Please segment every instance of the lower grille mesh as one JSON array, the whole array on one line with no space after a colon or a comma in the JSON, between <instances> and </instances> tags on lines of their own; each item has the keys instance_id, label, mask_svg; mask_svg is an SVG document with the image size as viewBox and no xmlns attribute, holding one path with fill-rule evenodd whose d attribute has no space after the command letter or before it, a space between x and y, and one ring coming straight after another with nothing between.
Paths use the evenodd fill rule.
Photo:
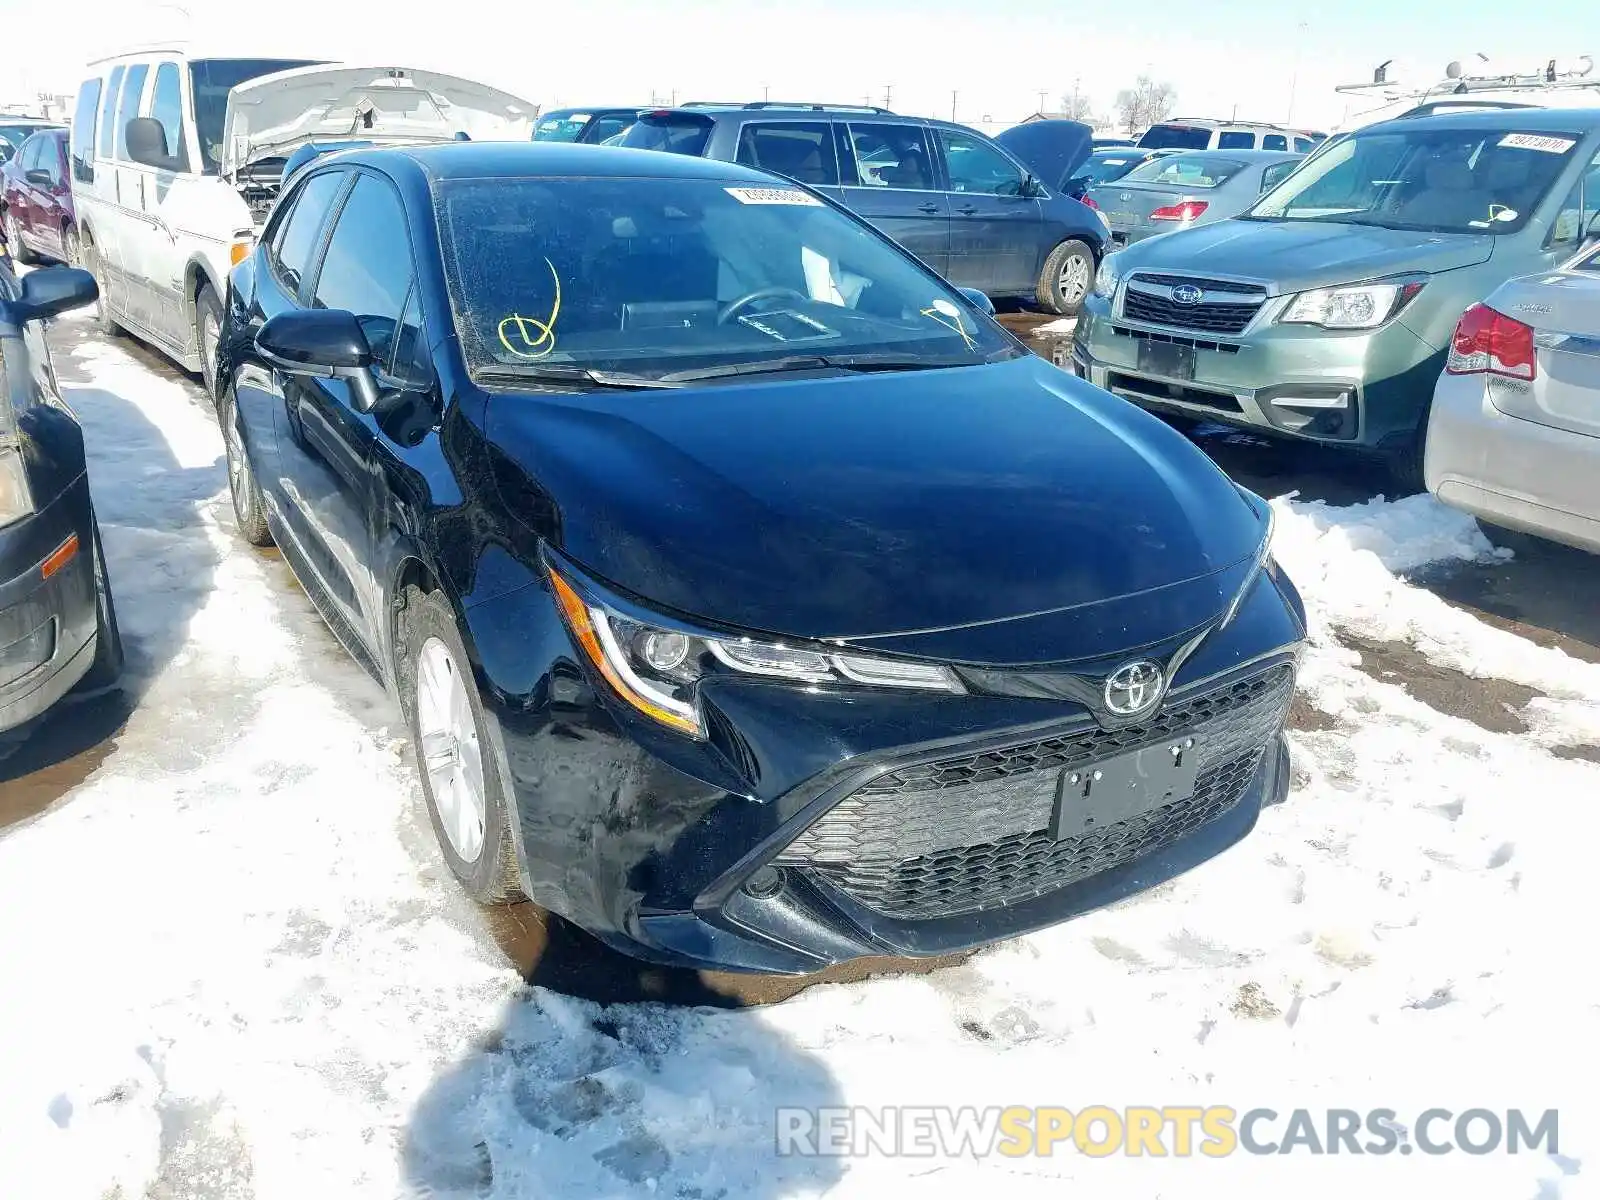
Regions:
<instances>
[{"instance_id":1,"label":"lower grille mesh","mask_svg":"<svg viewBox=\"0 0 1600 1200\"><path fill-rule=\"evenodd\" d=\"M1223 815L1242 800L1266 748L1282 726L1293 685L1292 667L1282 666L1198 696L1173 702L1147 725L1111 732L1094 727L1033 743L911 767L880 777L839 802L781 853L776 862L809 871L869 908L901 920L925 920L1007 906L1074 883L1154 853ZM1069 838L1051 839L1048 830L1059 772L1179 736L1195 735L1202 758L1194 795L1116 824Z\"/></svg>"}]
</instances>

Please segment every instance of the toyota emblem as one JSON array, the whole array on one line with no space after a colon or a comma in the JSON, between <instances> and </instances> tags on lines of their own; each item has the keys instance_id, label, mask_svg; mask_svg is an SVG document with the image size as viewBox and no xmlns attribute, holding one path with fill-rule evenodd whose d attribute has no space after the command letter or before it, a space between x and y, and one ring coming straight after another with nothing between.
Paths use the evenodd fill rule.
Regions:
<instances>
[{"instance_id":1,"label":"toyota emblem","mask_svg":"<svg viewBox=\"0 0 1600 1200\"><path fill-rule=\"evenodd\" d=\"M1187 306L1199 305L1205 294L1202 289L1192 284L1180 284L1171 289L1172 299L1177 303Z\"/></svg>"},{"instance_id":2,"label":"toyota emblem","mask_svg":"<svg viewBox=\"0 0 1600 1200\"><path fill-rule=\"evenodd\" d=\"M1117 717L1138 717L1150 712L1158 706L1164 694L1165 678L1162 668L1156 663L1147 660L1126 664L1115 671L1105 681L1103 693L1106 710Z\"/></svg>"}]
</instances>

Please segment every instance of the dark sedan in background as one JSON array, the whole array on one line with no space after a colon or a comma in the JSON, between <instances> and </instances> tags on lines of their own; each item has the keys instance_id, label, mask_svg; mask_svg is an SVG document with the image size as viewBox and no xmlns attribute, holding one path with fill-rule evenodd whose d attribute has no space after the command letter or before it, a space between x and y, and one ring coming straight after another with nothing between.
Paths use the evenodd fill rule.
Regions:
<instances>
[{"instance_id":1,"label":"dark sedan in background","mask_svg":"<svg viewBox=\"0 0 1600 1200\"><path fill-rule=\"evenodd\" d=\"M20 283L8 267L0 264L0 734L10 734L42 714L75 687L96 689L114 684L121 671L122 649L91 499L82 430L61 398L42 329L43 320L95 301L93 276L72 268L50 268L27 273Z\"/></svg>"},{"instance_id":2,"label":"dark sedan in background","mask_svg":"<svg viewBox=\"0 0 1600 1200\"><path fill-rule=\"evenodd\" d=\"M239 529L254 544L275 541L337 635L399 697L444 860L477 899L528 896L633 955L664 962L794 974L861 955L946 953L1043 926L1147 888L1232 845L1289 786L1282 731L1305 627L1298 595L1270 557L1271 511L1168 425L1033 356L965 295L849 212L775 175L724 162L607 148L491 144L346 152L309 165L282 201L254 253L234 271L219 360L219 408Z\"/></svg>"},{"instance_id":3,"label":"dark sedan in background","mask_svg":"<svg viewBox=\"0 0 1600 1200\"><path fill-rule=\"evenodd\" d=\"M1065 316L1077 313L1089 291L1106 242L1107 229L1094 213L1065 193L1066 183L1091 152L1092 129L1079 121L1055 120L1021 124L993 138L954 123L899 115L883 108L777 102L701 104L645 112L617 143L623 147L721 159L776 172L842 202L958 286L980 290L993 299L1019 300Z\"/></svg>"},{"instance_id":4,"label":"dark sedan in background","mask_svg":"<svg viewBox=\"0 0 1600 1200\"><path fill-rule=\"evenodd\" d=\"M41 255L60 262L76 265L79 259L76 213L70 186L67 131L51 129L31 135L22 144L17 154L0 169L0 217L13 258L26 265L37 261Z\"/></svg>"},{"instance_id":5,"label":"dark sedan in background","mask_svg":"<svg viewBox=\"0 0 1600 1200\"><path fill-rule=\"evenodd\" d=\"M1172 150L1135 148L1131 146L1118 148L1097 148L1067 181L1063 188L1066 194L1082 201L1091 187L1120 179L1136 169L1156 159L1177 152Z\"/></svg>"}]
</instances>

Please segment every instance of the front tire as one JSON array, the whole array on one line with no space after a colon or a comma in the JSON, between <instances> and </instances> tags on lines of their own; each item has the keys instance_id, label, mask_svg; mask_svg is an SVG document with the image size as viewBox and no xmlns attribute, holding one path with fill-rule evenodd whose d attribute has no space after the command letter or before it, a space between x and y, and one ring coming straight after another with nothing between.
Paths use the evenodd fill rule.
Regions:
<instances>
[{"instance_id":1,"label":"front tire","mask_svg":"<svg viewBox=\"0 0 1600 1200\"><path fill-rule=\"evenodd\" d=\"M5 217L6 237L13 257L19 265L33 265L39 262L39 256L27 247L23 241L20 226L15 217L14 212L8 210Z\"/></svg>"},{"instance_id":2,"label":"front tire","mask_svg":"<svg viewBox=\"0 0 1600 1200\"><path fill-rule=\"evenodd\" d=\"M266 547L274 542L267 524L264 502L253 472L239 427L236 402L231 394L224 401L219 412L225 444L230 492L240 535L252 546Z\"/></svg>"},{"instance_id":3,"label":"front tire","mask_svg":"<svg viewBox=\"0 0 1600 1200\"><path fill-rule=\"evenodd\" d=\"M1093 284L1096 268L1094 253L1087 243L1076 239L1069 239L1055 247L1045 261L1036 286L1037 303L1048 312L1062 316L1074 316L1079 313Z\"/></svg>"},{"instance_id":4,"label":"front tire","mask_svg":"<svg viewBox=\"0 0 1600 1200\"><path fill-rule=\"evenodd\" d=\"M62 236L63 253L65 264L74 268L82 266L82 249L77 231L74 227L69 225L64 230Z\"/></svg>"},{"instance_id":5,"label":"front tire","mask_svg":"<svg viewBox=\"0 0 1600 1200\"><path fill-rule=\"evenodd\" d=\"M207 284L200 284L195 303L197 345L201 362L201 371L208 398L214 400L216 395L216 364L222 318L222 306L212 288Z\"/></svg>"},{"instance_id":6,"label":"front tire","mask_svg":"<svg viewBox=\"0 0 1600 1200\"><path fill-rule=\"evenodd\" d=\"M124 654L111 586L106 568L97 521L91 517L92 539L92 563L96 595L96 623L97 645L95 657L88 671L75 689L79 693L97 692L113 687L120 680L124 666Z\"/></svg>"},{"instance_id":7,"label":"front tire","mask_svg":"<svg viewBox=\"0 0 1600 1200\"><path fill-rule=\"evenodd\" d=\"M524 899L511 824L511 813L493 751L479 694L452 609L442 593L406 588L399 630L396 679L411 734L427 809L446 864L468 894L482 904L510 904Z\"/></svg>"},{"instance_id":8,"label":"front tire","mask_svg":"<svg viewBox=\"0 0 1600 1200\"><path fill-rule=\"evenodd\" d=\"M93 276L96 282L97 296L94 311L95 328L103 337L114 338L120 333L120 327L112 316L107 290L107 278L98 245L89 237L83 241L84 266Z\"/></svg>"}]
</instances>

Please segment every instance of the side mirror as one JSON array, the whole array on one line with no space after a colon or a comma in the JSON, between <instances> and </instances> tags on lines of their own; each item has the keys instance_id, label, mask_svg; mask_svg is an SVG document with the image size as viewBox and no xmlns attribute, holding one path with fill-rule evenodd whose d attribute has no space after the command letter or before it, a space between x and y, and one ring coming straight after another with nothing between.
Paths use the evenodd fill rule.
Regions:
<instances>
[{"instance_id":1,"label":"side mirror","mask_svg":"<svg viewBox=\"0 0 1600 1200\"><path fill-rule=\"evenodd\" d=\"M65 312L93 303L98 297L98 289L93 275L83 269L66 267L50 267L32 271L20 279L20 298L13 308L19 322L53 318Z\"/></svg>"},{"instance_id":2,"label":"side mirror","mask_svg":"<svg viewBox=\"0 0 1600 1200\"><path fill-rule=\"evenodd\" d=\"M24 175L27 182L39 187L51 187L55 183L50 171L45 168L36 168L28 170Z\"/></svg>"},{"instance_id":3,"label":"side mirror","mask_svg":"<svg viewBox=\"0 0 1600 1200\"><path fill-rule=\"evenodd\" d=\"M312 309L282 313L266 321L255 337L256 350L269 365L290 376L345 379L350 385L353 404L361 413L372 412L381 397L371 370L373 360L370 346L356 316L345 310Z\"/></svg>"},{"instance_id":4,"label":"side mirror","mask_svg":"<svg viewBox=\"0 0 1600 1200\"><path fill-rule=\"evenodd\" d=\"M971 288L958 288L962 295L971 303L981 311L988 315L994 315L996 310L990 298L982 290Z\"/></svg>"},{"instance_id":5,"label":"side mirror","mask_svg":"<svg viewBox=\"0 0 1600 1200\"><path fill-rule=\"evenodd\" d=\"M160 169L172 167L172 157L166 141L166 131L161 122L151 117L138 117L128 120L125 129L125 141L129 158L140 164Z\"/></svg>"}]
</instances>

